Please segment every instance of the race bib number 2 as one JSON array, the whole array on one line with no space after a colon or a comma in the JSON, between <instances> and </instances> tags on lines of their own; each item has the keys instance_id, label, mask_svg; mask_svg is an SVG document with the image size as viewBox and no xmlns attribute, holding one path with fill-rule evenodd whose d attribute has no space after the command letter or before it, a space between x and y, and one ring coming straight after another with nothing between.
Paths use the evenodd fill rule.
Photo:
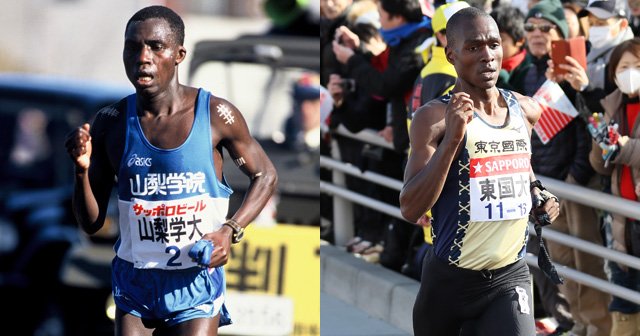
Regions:
<instances>
[{"instance_id":1,"label":"race bib number 2","mask_svg":"<svg viewBox=\"0 0 640 336\"><path fill-rule=\"evenodd\" d=\"M475 221L494 221L518 219L528 216L531 206L531 199L529 187L530 181L530 159L528 154L515 154L511 155L495 156L470 159L470 220Z\"/></svg>"},{"instance_id":2,"label":"race bib number 2","mask_svg":"<svg viewBox=\"0 0 640 336\"><path fill-rule=\"evenodd\" d=\"M214 208L208 195L201 195L183 199L167 201L147 201L133 198L129 211L132 246L132 254L134 265L137 268L181 269L197 266L188 255L189 248L206 233L213 231L213 223L211 213Z\"/></svg>"}]
</instances>

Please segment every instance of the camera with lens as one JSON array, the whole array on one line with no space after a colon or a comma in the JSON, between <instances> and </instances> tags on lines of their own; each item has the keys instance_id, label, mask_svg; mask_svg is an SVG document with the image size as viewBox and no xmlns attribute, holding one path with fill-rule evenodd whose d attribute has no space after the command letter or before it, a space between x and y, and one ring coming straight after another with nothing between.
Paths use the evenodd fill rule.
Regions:
<instances>
[{"instance_id":1,"label":"camera with lens","mask_svg":"<svg viewBox=\"0 0 640 336\"><path fill-rule=\"evenodd\" d=\"M344 78L346 79L342 79L341 84L343 91L347 92L351 92L351 93L356 91L356 84L355 79Z\"/></svg>"}]
</instances>

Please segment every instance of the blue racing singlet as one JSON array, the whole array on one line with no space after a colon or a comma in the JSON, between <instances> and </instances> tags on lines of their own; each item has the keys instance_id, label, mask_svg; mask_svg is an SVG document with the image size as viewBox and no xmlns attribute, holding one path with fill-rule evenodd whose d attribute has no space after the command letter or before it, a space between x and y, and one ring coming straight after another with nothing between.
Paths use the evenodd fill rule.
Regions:
<instances>
[{"instance_id":1,"label":"blue racing singlet","mask_svg":"<svg viewBox=\"0 0 640 336\"><path fill-rule=\"evenodd\" d=\"M198 266L187 255L191 246L205 234L219 229L226 218L229 200L232 190L224 183L220 183L215 173L209 110L210 93L199 88L196 104L194 120L191 131L182 145L173 149L163 149L153 146L144 136L136 111L136 94L127 97L127 126L125 147L118 173L118 197L120 238L115 247L117 256L133 264L135 268L174 269L184 269Z\"/></svg>"},{"instance_id":2,"label":"blue racing singlet","mask_svg":"<svg viewBox=\"0 0 640 336\"><path fill-rule=\"evenodd\" d=\"M459 267L476 270L495 269L511 264L524 256L526 243L528 238L528 218L531 207L530 182L530 164L531 150L530 137L523 112L513 92L499 89L508 106L508 119L503 125L491 125L474 113L474 118L467 126L462 148L458 157L452 163L440 197L432 209L435 253L439 258ZM441 96L441 101L447 103L451 95Z\"/></svg>"}]
</instances>

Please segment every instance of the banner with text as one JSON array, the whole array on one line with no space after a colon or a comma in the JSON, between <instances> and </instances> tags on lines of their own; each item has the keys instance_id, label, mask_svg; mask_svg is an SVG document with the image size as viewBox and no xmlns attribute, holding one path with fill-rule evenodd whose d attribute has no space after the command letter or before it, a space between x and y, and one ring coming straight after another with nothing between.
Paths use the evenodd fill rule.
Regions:
<instances>
[{"instance_id":1,"label":"banner with text","mask_svg":"<svg viewBox=\"0 0 640 336\"><path fill-rule=\"evenodd\" d=\"M260 330L260 335L282 335L309 336L320 335L320 284L319 227L280 224L270 227L262 227L251 225L246 229L244 241L232 247L230 260L226 267L229 310L234 324L220 328L220 335L255 335L255 330Z\"/></svg>"}]
</instances>

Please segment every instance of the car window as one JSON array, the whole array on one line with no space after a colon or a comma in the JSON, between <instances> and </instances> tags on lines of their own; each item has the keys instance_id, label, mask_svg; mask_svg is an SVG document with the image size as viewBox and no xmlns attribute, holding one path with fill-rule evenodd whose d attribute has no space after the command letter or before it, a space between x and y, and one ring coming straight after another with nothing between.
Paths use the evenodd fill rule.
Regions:
<instances>
[{"instance_id":1,"label":"car window","mask_svg":"<svg viewBox=\"0 0 640 336\"><path fill-rule=\"evenodd\" d=\"M205 88L215 95L227 99L235 105L242 113L252 134L257 138L277 140L283 138L283 129L286 119L291 115L293 102L291 96L292 84L304 74L306 69L294 68L272 68L266 65L257 64L239 63L208 62L200 67L195 73L192 79L192 85Z\"/></svg>"},{"instance_id":2,"label":"car window","mask_svg":"<svg viewBox=\"0 0 640 336\"><path fill-rule=\"evenodd\" d=\"M286 121L293 113L293 84L306 73L319 73L319 46L316 39L297 37L282 37L262 35L246 35L233 40L204 40L196 44L190 60L188 81L190 85L207 89L214 95L227 99L240 109L253 136L259 139L266 139L282 142L285 136L284 131Z\"/></svg>"},{"instance_id":3,"label":"car window","mask_svg":"<svg viewBox=\"0 0 640 336\"><path fill-rule=\"evenodd\" d=\"M64 138L69 131L83 122L88 114L82 108L68 104L50 103L37 103L35 99L29 101L8 97L0 97L0 181L5 189L50 188L70 183L73 175L72 167L64 148Z\"/></svg>"}]
</instances>

